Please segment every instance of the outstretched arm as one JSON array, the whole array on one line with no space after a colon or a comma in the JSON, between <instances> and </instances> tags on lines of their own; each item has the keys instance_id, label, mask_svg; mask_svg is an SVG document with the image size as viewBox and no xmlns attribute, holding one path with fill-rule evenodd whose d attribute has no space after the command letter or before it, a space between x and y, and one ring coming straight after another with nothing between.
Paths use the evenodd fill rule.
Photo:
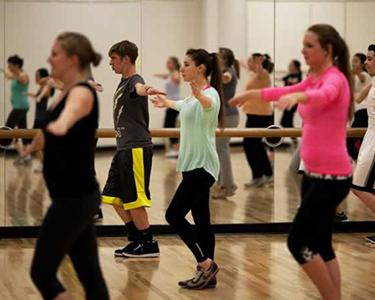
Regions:
<instances>
[{"instance_id":1,"label":"outstretched arm","mask_svg":"<svg viewBox=\"0 0 375 300\"><path fill-rule=\"evenodd\" d=\"M361 91L355 98L356 99L354 99L356 103L360 103L364 100L365 100L368 95L370 90L372 86L372 83L371 83L368 85L363 89Z\"/></svg>"},{"instance_id":2,"label":"outstretched arm","mask_svg":"<svg viewBox=\"0 0 375 300\"><path fill-rule=\"evenodd\" d=\"M158 94L162 95L166 95L167 94L163 91L153 87L149 86L145 84L138 83L135 85L136 91L136 93L140 96L156 95Z\"/></svg>"},{"instance_id":3,"label":"outstretched arm","mask_svg":"<svg viewBox=\"0 0 375 300\"><path fill-rule=\"evenodd\" d=\"M47 130L53 134L57 136L62 136L66 134L70 128L74 126L79 120L86 116L91 112L93 105L94 101L92 92L86 88L81 86L76 86L78 87L73 88L69 94L65 107L60 116L56 121L52 122L47 126Z\"/></svg>"},{"instance_id":4,"label":"outstretched arm","mask_svg":"<svg viewBox=\"0 0 375 300\"><path fill-rule=\"evenodd\" d=\"M165 96L158 94L151 97L151 100L154 106L158 108L167 108L176 109L176 101L170 100L165 97Z\"/></svg>"}]
</instances>

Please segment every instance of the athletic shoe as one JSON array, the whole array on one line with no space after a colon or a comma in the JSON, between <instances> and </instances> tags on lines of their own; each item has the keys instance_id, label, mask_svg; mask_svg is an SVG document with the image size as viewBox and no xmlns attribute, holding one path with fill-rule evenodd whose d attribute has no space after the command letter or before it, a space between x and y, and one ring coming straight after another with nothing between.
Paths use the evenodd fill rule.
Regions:
<instances>
[{"instance_id":1,"label":"athletic shoe","mask_svg":"<svg viewBox=\"0 0 375 300\"><path fill-rule=\"evenodd\" d=\"M218 265L214 262L212 260L210 267L206 270L202 268L197 269L195 277L191 279L186 282L186 286L183 288L192 289L202 289L208 286L211 280L215 277L219 270L219 269Z\"/></svg>"},{"instance_id":2,"label":"athletic shoe","mask_svg":"<svg viewBox=\"0 0 375 300\"><path fill-rule=\"evenodd\" d=\"M258 177L260 178L255 178L253 179L249 182L244 184L245 189L246 188L257 187L263 184L262 181L263 183L262 177Z\"/></svg>"},{"instance_id":3,"label":"athletic shoe","mask_svg":"<svg viewBox=\"0 0 375 300\"><path fill-rule=\"evenodd\" d=\"M21 157L19 156L13 163L14 166L22 166L20 165L24 166L29 165L31 163L32 159L30 155L29 155L25 157Z\"/></svg>"},{"instance_id":4,"label":"athletic shoe","mask_svg":"<svg viewBox=\"0 0 375 300\"><path fill-rule=\"evenodd\" d=\"M250 183L245 183L244 187L247 188L256 187L260 187L264 185L269 183L273 183L273 176L269 176L263 175L262 177L256 178L249 182Z\"/></svg>"},{"instance_id":5,"label":"athletic shoe","mask_svg":"<svg viewBox=\"0 0 375 300\"><path fill-rule=\"evenodd\" d=\"M238 187L235 185L231 185L233 186L225 187L220 187L216 189L212 190L212 198L215 199L225 199L226 197L230 197L234 195Z\"/></svg>"},{"instance_id":6,"label":"athletic shoe","mask_svg":"<svg viewBox=\"0 0 375 300\"><path fill-rule=\"evenodd\" d=\"M100 207L98 211L94 216L94 220L95 222L99 222L103 221L103 214L101 209Z\"/></svg>"},{"instance_id":7,"label":"athletic shoe","mask_svg":"<svg viewBox=\"0 0 375 300\"><path fill-rule=\"evenodd\" d=\"M117 257L124 257L123 253L125 252L129 252L133 251L134 248L138 247L139 244L140 243L132 241L134 242L131 242L126 246L124 248L116 249L114 252L114 256Z\"/></svg>"},{"instance_id":8,"label":"athletic shoe","mask_svg":"<svg viewBox=\"0 0 375 300\"><path fill-rule=\"evenodd\" d=\"M138 243L136 247L129 247L124 248L124 251L122 251L122 256L128 258L155 258L160 256L160 253L157 241L153 240L154 241L150 241L139 243Z\"/></svg>"},{"instance_id":9,"label":"athletic shoe","mask_svg":"<svg viewBox=\"0 0 375 300\"><path fill-rule=\"evenodd\" d=\"M165 154L166 158L172 158L170 159L176 158L174 159L178 158L179 152L175 150L171 150L169 151Z\"/></svg>"},{"instance_id":10,"label":"athletic shoe","mask_svg":"<svg viewBox=\"0 0 375 300\"><path fill-rule=\"evenodd\" d=\"M42 162L38 162L36 167L34 169L34 173L42 173L43 171L43 164Z\"/></svg>"},{"instance_id":11,"label":"athletic shoe","mask_svg":"<svg viewBox=\"0 0 375 300\"><path fill-rule=\"evenodd\" d=\"M215 288L217 284L216 274L210 281L206 287L204 288ZM186 280L178 282L178 285L183 288L187 288L188 282L194 279L189 279L187 280ZM197 271L201 269L203 268L199 266L198 265L196 269Z\"/></svg>"},{"instance_id":12,"label":"athletic shoe","mask_svg":"<svg viewBox=\"0 0 375 300\"><path fill-rule=\"evenodd\" d=\"M337 222L341 222L348 221L348 218L346 214L344 213L346 212L338 212L340 213L336 213L334 217L334 221Z\"/></svg>"},{"instance_id":13,"label":"athletic shoe","mask_svg":"<svg viewBox=\"0 0 375 300\"><path fill-rule=\"evenodd\" d=\"M370 235L372 236L366 236L365 239L366 241L372 244L375 244L375 235Z\"/></svg>"}]
</instances>

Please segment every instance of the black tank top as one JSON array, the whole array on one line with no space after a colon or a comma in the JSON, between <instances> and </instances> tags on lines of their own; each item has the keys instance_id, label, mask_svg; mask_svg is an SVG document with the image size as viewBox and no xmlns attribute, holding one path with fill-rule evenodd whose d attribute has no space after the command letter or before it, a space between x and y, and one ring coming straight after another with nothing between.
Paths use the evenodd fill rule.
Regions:
<instances>
[{"instance_id":1,"label":"black tank top","mask_svg":"<svg viewBox=\"0 0 375 300\"><path fill-rule=\"evenodd\" d=\"M87 88L92 92L94 99L93 107L90 114L81 119L69 130L65 136L55 136L45 130L48 123L55 121L60 115L64 109L69 92L65 96L53 109L47 110L46 119L43 129L45 135L44 164L43 174L50 193L51 198L79 197L93 192L98 186L95 176L94 164L95 144L95 133L98 126L98 100L96 92L88 83L80 83L75 86L83 86Z\"/></svg>"}]
</instances>

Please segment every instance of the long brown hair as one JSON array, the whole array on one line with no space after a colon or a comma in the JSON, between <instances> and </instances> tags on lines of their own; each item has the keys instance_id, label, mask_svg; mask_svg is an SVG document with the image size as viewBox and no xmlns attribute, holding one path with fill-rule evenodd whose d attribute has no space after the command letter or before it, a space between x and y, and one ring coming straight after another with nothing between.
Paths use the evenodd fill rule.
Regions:
<instances>
[{"instance_id":1,"label":"long brown hair","mask_svg":"<svg viewBox=\"0 0 375 300\"><path fill-rule=\"evenodd\" d=\"M348 115L349 120L351 120L353 116L354 112L353 92L354 82L351 71L350 56L349 50L347 44L334 27L328 24L315 24L308 28L308 30L314 33L318 36L320 45L324 49L328 51L328 46L331 45L332 49L332 55L333 63L345 76L349 84L350 90L350 105Z\"/></svg>"},{"instance_id":2,"label":"long brown hair","mask_svg":"<svg viewBox=\"0 0 375 300\"><path fill-rule=\"evenodd\" d=\"M232 50L228 48L222 47L219 48L219 53L223 59L226 67L229 68L233 66L234 69L237 77L239 80L240 76L240 64L238 60L236 59Z\"/></svg>"},{"instance_id":3,"label":"long brown hair","mask_svg":"<svg viewBox=\"0 0 375 300\"><path fill-rule=\"evenodd\" d=\"M205 73L204 75L207 79L210 75L210 85L216 89L219 95L220 99L219 122L220 128L224 128L224 103L223 99L222 78L222 73L219 61L218 55L215 53L209 53L203 49L189 49L185 54L190 57L194 62L196 66L203 65L205 66Z\"/></svg>"}]
</instances>

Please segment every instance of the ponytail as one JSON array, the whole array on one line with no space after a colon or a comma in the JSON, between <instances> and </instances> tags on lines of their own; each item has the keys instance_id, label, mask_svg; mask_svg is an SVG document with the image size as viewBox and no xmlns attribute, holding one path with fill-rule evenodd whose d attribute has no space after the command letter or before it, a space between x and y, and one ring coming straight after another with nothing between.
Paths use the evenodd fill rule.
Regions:
<instances>
[{"instance_id":1,"label":"ponytail","mask_svg":"<svg viewBox=\"0 0 375 300\"><path fill-rule=\"evenodd\" d=\"M224 103L223 98L222 77L222 73L218 56L216 53L211 53L210 56L212 60L211 77L210 81L210 85L216 89L219 94L220 100L219 121L219 126L220 128L224 128Z\"/></svg>"},{"instance_id":2,"label":"ponytail","mask_svg":"<svg viewBox=\"0 0 375 300\"><path fill-rule=\"evenodd\" d=\"M224 128L224 105L222 85L222 72L219 61L218 54L214 53L209 54L206 50L202 49L190 49L185 53L194 61L195 65L205 65L205 73L204 75L207 79L210 75L210 85L217 90L220 100L219 120L219 124L220 128Z\"/></svg>"},{"instance_id":3,"label":"ponytail","mask_svg":"<svg viewBox=\"0 0 375 300\"><path fill-rule=\"evenodd\" d=\"M264 59L262 64L263 68L267 70L268 73L272 73L274 69L274 64L271 60L271 58L268 54L264 54L263 57Z\"/></svg>"},{"instance_id":4,"label":"ponytail","mask_svg":"<svg viewBox=\"0 0 375 300\"><path fill-rule=\"evenodd\" d=\"M233 64L234 69L238 80L239 78L240 80L240 63L236 58Z\"/></svg>"},{"instance_id":5,"label":"ponytail","mask_svg":"<svg viewBox=\"0 0 375 300\"><path fill-rule=\"evenodd\" d=\"M346 43L342 38L341 36L338 36L338 47L337 52L338 52L336 56L334 56L334 63L338 68L345 76L349 84L350 90L350 103L348 115L349 121L353 119L354 113L354 98L353 94L354 86L354 82L351 70L350 60L350 56L348 47Z\"/></svg>"},{"instance_id":6,"label":"ponytail","mask_svg":"<svg viewBox=\"0 0 375 300\"><path fill-rule=\"evenodd\" d=\"M322 48L328 50L330 44L332 49L332 55L333 63L345 76L348 82L350 89L350 104L348 114L348 118L350 122L354 114L354 96L353 98L354 82L351 70L349 49L346 43L340 35L335 28L330 25L326 24L316 24L308 28L308 31L314 32L319 38L319 41Z\"/></svg>"}]
</instances>

